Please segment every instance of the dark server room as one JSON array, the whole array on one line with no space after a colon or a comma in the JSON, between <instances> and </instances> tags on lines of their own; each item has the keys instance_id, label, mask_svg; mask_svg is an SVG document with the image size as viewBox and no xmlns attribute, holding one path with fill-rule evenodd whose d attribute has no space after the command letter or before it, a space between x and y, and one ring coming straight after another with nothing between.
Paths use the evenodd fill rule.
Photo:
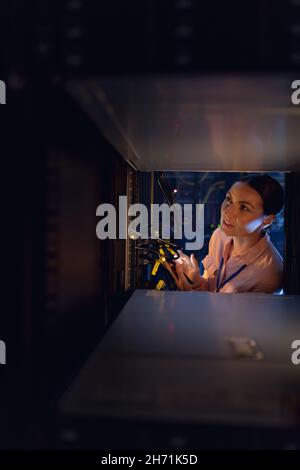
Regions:
<instances>
[{"instance_id":1,"label":"dark server room","mask_svg":"<svg viewBox=\"0 0 300 470\"><path fill-rule=\"evenodd\" d=\"M207 1L193 0L52 0L14 0L1 3L0 60L1 159L2 169L3 298L0 321L0 464L28 462L139 466L146 464L209 464L229 460L233 464L254 464L265 458L285 466L290 455L300 456L300 228L300 0Z\"/></svg>"}]
</instances>

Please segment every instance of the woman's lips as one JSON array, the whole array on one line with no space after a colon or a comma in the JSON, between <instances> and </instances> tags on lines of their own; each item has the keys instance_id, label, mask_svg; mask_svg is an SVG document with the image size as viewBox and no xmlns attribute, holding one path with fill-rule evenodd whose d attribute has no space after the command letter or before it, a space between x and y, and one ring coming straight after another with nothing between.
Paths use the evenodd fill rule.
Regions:
<instances>
[{"instance_id":1,"label":"woman's lips","mask_svg":"<svg viewBox=\"0 0 300 470\"><path fill-rule=\"evenodd\" d=\"M223 220L222 222L222 226L228 229L231 229L235 226L233 225L228 223Z\"/></svg>"}]
</instances>

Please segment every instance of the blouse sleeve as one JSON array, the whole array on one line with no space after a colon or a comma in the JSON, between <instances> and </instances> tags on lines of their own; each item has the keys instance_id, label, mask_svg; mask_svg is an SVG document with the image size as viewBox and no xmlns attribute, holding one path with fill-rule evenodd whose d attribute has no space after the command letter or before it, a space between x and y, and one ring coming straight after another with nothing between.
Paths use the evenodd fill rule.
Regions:
<instances>
[{"instance_id":1,"label":"blouse sleeve","mask_svg":"<svg viewBox=\"0 0 300 470\"><path fill-rule=\"evenodd\" d=\"M209 246L208 255L201 261L204 267L204 271L203 276L208 282L208 291L214 292L216 287L216 281L215 274L219 267L216 264L216 259L215 255L216 251L216 243L218 236L218 229L213 232L209 242Z\"/></svg>"}]
</instances>

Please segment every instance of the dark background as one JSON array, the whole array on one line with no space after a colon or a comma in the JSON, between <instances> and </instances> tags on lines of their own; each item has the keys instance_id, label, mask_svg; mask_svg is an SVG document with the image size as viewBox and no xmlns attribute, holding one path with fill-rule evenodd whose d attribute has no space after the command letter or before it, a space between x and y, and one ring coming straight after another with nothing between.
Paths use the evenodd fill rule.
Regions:
<instances>
[{"instance_id":1,"label":"dark background","mask_svg":"<svg viewBox=\"0 0 300 470\"><path fill-rule=\"evenodd\" d=\"M58 419L55 413L57 400L118 314L128 295L124 290L122 261L125 248L123 241L106 241L99 243L95 236L95 208L102 202L116 202L118 195L126 192L126 165L122 158L101 135L95 126L66 92L64 86L68 79L96 74L167 74L235 72L249 74L292 72L299 75L300 61L299 29L300 7L297 1L254 0L250 2L231 1L215 2L189 0L101 1L92 0L32 1L2 1L0 43L0 78L7 84L7 105L1 107L1 149L2 229L3 279L0 338L7 342L7 365L1 368L1 407L0 447L6 449L52 448L58 446L56 432ZM300 221L295 197L299 199L299 175L295 174L290 176L286 202L293 200L293 208L286 226L287 233L291 233ZM290 260L290 290L299 294L299 239L295 238L286 255Z\"/></svg>"}]
</instances>

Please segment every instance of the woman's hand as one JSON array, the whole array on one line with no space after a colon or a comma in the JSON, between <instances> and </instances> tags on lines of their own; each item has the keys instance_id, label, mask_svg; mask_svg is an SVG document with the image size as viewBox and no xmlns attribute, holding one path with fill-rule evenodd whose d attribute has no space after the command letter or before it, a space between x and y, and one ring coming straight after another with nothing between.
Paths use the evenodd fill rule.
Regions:
<instances>
[{"instance_id":1,"label":"woman's hand","mask_svg":"<svg viewBox=\"0 0 300 470\"><path fill-rule=\"evenodd\" d=\"M207 290L207 281L201 276L199 266L197 260L193 253L190 257L178 250L179 255L180 253L180 258L175 261L176 273L178 277L177 285L178 289L185 291L196 290Z\"/></svg>"}]
</instances>

